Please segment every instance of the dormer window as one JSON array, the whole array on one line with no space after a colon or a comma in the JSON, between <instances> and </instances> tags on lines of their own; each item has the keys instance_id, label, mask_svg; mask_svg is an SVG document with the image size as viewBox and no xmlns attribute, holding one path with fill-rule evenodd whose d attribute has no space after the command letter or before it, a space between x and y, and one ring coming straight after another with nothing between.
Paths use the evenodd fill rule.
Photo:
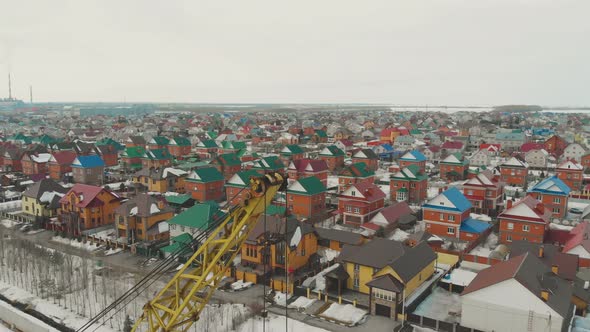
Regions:
<instances>
[{"instance_id":1,"label":"dormer window","mask_svg":"<svg viewBox=\"0 0 590 332\"><path fill-rule=\"evenodd\" d=\"M444 205L444 202L440 202L440 205Z\"/></svg>"},{"instance_id":2,"label":"dormer window","mask_svg":"<svg viewBox=\"0 0 590 332\"><path fill-rule=\"evenodd\" d=\"M356 192L355 191L351 191L351 196L355 196Z\"/></svg>"}]
</instances>

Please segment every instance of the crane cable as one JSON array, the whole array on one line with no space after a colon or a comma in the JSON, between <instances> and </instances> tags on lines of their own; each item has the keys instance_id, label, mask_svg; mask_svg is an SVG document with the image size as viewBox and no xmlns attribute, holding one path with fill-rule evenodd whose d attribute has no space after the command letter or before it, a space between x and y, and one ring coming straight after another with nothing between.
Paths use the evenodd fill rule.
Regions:
<instances>
[{"instance_id":1,"label":"crane cable","mask_svg":"<svg viewBox=\"0 0 590 332\"><path fill-rule=\"evenodd\" d=\"M219 216L211 223L209 225L205 231L188 243L184 244L175 251L169 256L161 262L149 272L135 285L104 309L93 317L76 331L79 332L85 331L97 323L110 312L117 308L122 302L126 301L123 306L127 305L159 279L155 278L162 275L167 271L161 272L165 269L172 265L181 254L185 253L185 250L191 248L196 245L207 239L212 231L214 231L221 223L225 218L226 214ZM237 192L229 201L229 202L238 196L241 192L250 187L244 187ZM94 331L106 323L103 320ZM112 318L112 317L119 312L116 312L107 318L107 320ZM143 289L139 290L148 282L151 282ZM233 206L229 210L230 212L237 207Z\"/></svg>"}]
</instances>

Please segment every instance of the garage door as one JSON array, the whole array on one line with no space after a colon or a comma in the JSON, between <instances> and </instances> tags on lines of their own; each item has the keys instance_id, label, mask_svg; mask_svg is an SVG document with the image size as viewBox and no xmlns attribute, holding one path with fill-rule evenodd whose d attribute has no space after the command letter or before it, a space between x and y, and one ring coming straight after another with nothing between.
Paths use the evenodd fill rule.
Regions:
<instances>
[{"instance_id":1,"label":"garage door","mask_svg":"<svg viewBox=\"0 0 590 332\"><path fill-rule=\"evenodd\" d=\"M390 317L391 309L389 306L382 305L380 304L376 304L375 309L375 314L381 316Z\"/></svg>"}]
</instances>

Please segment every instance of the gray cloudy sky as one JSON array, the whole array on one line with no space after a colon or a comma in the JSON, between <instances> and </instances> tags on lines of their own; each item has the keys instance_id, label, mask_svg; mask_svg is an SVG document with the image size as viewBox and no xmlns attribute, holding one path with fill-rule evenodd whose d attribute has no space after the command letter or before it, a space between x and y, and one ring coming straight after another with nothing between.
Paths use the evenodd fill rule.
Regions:
<instances>
[{"instance_id":1,"label":"gray cloudy sky","mask_svg":"<svg viewBox=\"0 0 590 332\"><path fill-rule=\"evenodd\" d=\"M11 70L16 96L28 100L28 85L32 83L37 101L124 101L227 102L360 102L410 104L481 104L533 103L547 105L590 105L590 1L548 0L437 0L427 1L317 0L153 1L141 0L53 1L0 0L0 74L3 78ZM0 96L7 95L5 80L0 79Z\"/></svg>"}]
</instances>

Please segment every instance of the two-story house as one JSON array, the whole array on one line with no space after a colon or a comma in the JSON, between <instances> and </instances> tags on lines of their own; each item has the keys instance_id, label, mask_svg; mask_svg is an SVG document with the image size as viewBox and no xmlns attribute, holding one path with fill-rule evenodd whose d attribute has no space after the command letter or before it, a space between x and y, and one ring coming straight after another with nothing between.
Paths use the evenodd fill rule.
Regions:
<instances>
[{"instance_id":1,"label":"two-story house","mask_svg":"<svg viewBox=\"0 0 590 332\"><path fill-rule=\"evenodd\" d=\"M223 178L227 180L235 174L241 170L242 166L241 161L235 153L229 153L225 154L221 154L214 158L210 163L212 165L225 177Z\"/></svg>"},{"instance_id":2,"label":"two-story house","mask_svg":"<svg viewBox=\"0 0 590 332\"><path fill-rule=\"evenodd\" d=\"M419 167L417 164L410 164L392 175L390 179L390 184L391 200L399 202L404 201L416 204L421 204L427 197L428 178Z\"/></svg>"},{"instance_id":3,"label":"two-story house","mask_svg":"<svg viewBox=\"0 0 590 332\"><path fill-rule=\"evenodd\" d=\"M512 157L500 165L501 180L508 185L514 186L525 187L527 182L527 178L529 166L527 163L515 157Z\"/></svg>"},{"instance_id":4,"label":"two-story house","mask_svg":"<svg viewBox=\"0 0 590 332\"><path fill-rule=\"evenodd\" d=\"M326 187L316 176L300 178L288 186L286 198L287 202L287 206L289 213L294 215L299 220L305 219L310 220L315 216L319 216L323 214L325 209Z\"/></svg>"},{"instance_id":5,"label":"two-story house","mask_svg":"<svg viewBox=\"0 0 590 332\"><path fill-rule=\"evenodd\" d=\"M28 175L37 175L39 174L43 175L47 173L48 167L47 165L52 154L46 153L38 153L23 153L21 160L22 170L23 174Z\"/></svg>"},{"instance_id":6,"label":"two-story house","mask_svg":"<svg viewBox=\"0 0 590 332\"><path fill-rule=\"evenodd\" d=\"M288 179L290 182L295 181L301 178L315 176L322 182L324 186L327 186L327 182L329 169L325 161L321 160L305 158L291 161L287 169Z\"/></svg>"},{"instance_id":7,"label":"two-story house","mask_svg":"<svg viewBox=\"0 0 590 332\"><path fill-rule=\"evenodd\" d=\"M212 159L216 157L218 153L219 148L215 140L209 139L207 140L203 140L198 143L197 142L196 149L195 149L198 156L202 159Z\"/></svg>"},{"instance_id":8,"label":"two-story house","mask_svg":"<svg viewBox=\"0 0 590 332\"><path fill-rule=\"evenodd\" d=\"M455 153L449 155L445 158L439 163L440 174L440 178L445 180L454 181L463 180L467 177L467 173L469 166L469 160L465 158L461 153Z\"/></svg>"},{"instance_id":9,"label":"two-story house","mask_svg":"<svg viewBox=\"0 0 590 332\"><path fill-rule=\"evenodd\" d=\"M567 184L566 184L556 176L551 176L541 181L528 191L528 194L543 203L545 207L551 211L554 218L562 218L567 214L568 197L571 190Z\"/></svg>"},{"instance_id":10,"label":"two-story house","mask_svg":"<svg viewBox=\"0 0 590 332\"><path fill-rule=\"evenodd\" d=\"M289 165L292 161L299 160L304 158L305 154L303 150L299 145L294 144L290 144L285 146L284 146L280 152L280 158L284 164L285 167L289 166Z\"/></svg>"},{"instance_id":11,"label":"two-story house","mask_svg":"<svg viewBox=\"0 0 590 332\"><path fill-rule=\"evenodd\" d=\"M361 162L349 165L339 172L338 179L338 186L339 184L338 192L342 192L349 188L353 184L366 182L369 183L373 183L374 181L375 175L374 171L367 169L366 164Z\"/></svg>"},{"instance_id":12,"label":"two-story house","mask_svg":"<svg viewBox=\"0 0 590 332\"><path fill-rule=\"evenodd\" d=\"M74 182L79 183L95 185L102 185L104 181L104 171L105 165L103 160L97 155L89 155L87 156L78 156L71 164L73 175Z\"/></svg>"},{"instance_id":13,"label":"two-story house","mask_svg":"<svg viewBox=\"0 0 590 332\"><path fill-rule=\"evenodd\" d=\"M582 187L583 177L583 172L584 170L582 165L572 159L573 160L567 160L558 165L556 169L556 173L557 177L570 187L571 191L581 191Z\"/></svg>"},{"instance_id":14,"label":"two-story house","mask_svg":"<svg viewBox=\"0 0 590 332\"><path fill-rule=\"evenodd\" d=\"M147 143L147 148L151 150L156 149L162 149L167 148L168 144L170 141L167 137L163 136L153 136Z\"/></svg>"},{"instance_id":15,"label":"two-story house","mask_svg":"<svg viewBox=\"0 0 590 332\"><path fill-rule=\"evenodd\" d=\"M254 161L251 169L255 170L261 174L276 173L274 172L284 173L285 169L285 166L281 160L276 156L267 156Z\"/></svg>"},{"instance_id":16,"label":"two-story house","mask_svg":"<svg viewBox=\"0 0 590 332\"><path fill-rule=\"evenodd\" d=\"M330 145L322 149L318 155L319 159L325 161L328 166L329 170L332 172L344 166L344 161L345 155L344 151L343 151L334 145Z\"/></svg>"},{"instance_id":17,"label":"two-story house","mask_svg":"<svg viewBox=\"0 0 590 332\"><path fill-rule=\"evenodd\" d=\"M260 177L259 173L253 170L244 170L236 173L227 180L225 184L226 199L230 205L234 205L239 204L249 193L250 183L250 179Z\"/></svg>"},{"instance_id":18,"label":"two-story house","mask_svg":"<svg viewBox=\"0 0 590 332\"><path fill-rule=\"evenodd\" d=\"M156 149L154 150L146 150L141 157L141 162L142 168L161 168L168 167L172 165L172 156L168 150L169 149Z\"/></svg>"},{"instance_id":19,"label":"two-story house","mask_svg":"<svg viewBox=\"0 0 590 332\"><path fill-rule=\"evenodd\" d=\"M549 229L549 225L552 215L551 211L541 202L531 196L527 196L513 205L512 201L508 199L506 209L498 216L499 224L499 241L502 243L507 243L518 240L540 243L544 242L546 233Z\"/></svg>"},{"instance_id":20,"label":"two-story house","mask_svg":"<svg viewBox=\"0 0 590 332\"><path fill-rule=\"evenodd\" d=\"M495 181L492 172L486 170L481 172L465 182L462 186L462 194L472 203L472 212L481 214L485 214L493 217L502 211L503 193L503 184L497 181Z\"/></svg>"},{"instance_id":21,"label":"two-story house","mask_svg":"<svg viewBox=\"0 0 590 332\"><path fill-rule=\"evenodd\" d=\"M63 180L64 176L68 173L72 172L72 168L71 163L75 160L76 156L75 152L72 150L67 150L63 151L53 152L51 157L48 163L48 169L49 177L54 180L59 181Z\"/></svg>"},{"instance_id":22,"label":"two-story house","mask_svg":"<svg viewBox=\"0 0 590 332\"><path fill-rule=\"evenodd\" d=\"M399 166L402 168L412 165L416 165L423 174L426 170L426 164L427 158L420 151L416 150L412 150L405 153L399 160Z\"/></svg>"},{"instance_id":23,"label":"two-story house","mask_svg":"<svg viewBox=\"0 0 590 332\"><path fill-rule=\"evenodd\" d=\"M119 237L127 240L127 244L132 244L138 242L147 241L164 240L169 238L169 225L165 222L174 216L174 210L167 205L164 198L156 199L155 197L141 193L123 203L114 210L115 218L115 228Z\"/></svg>"},{"instance_id":24,"label":"two-story house","mask_svg":"<svg viewBox=\"0 0 590 332\"><path fill-rule=\"evenodd\" d=\"M353 152L352 159L353 163L358 163L362 162L366 164L367 165L367 169L371 171L375 171L378 169L379 163L379 158L372 149L361 149L354 153Z\"/></svg>"},{"instance_id":25,"label":"two-story house","mask_svg":"<svg viewBox=\"0 0 590 332\"><path fill-rule=\"evenodd\" d=\"M129 170L136 170L142 168L142 158L146 151L144 147L140 146L136 146L132 147L126 147L121 154L121 165L124 169Z\"/></svg>"},{"instance_id":26,"label":"two-story house","mask_svg":"<svg viewBox=\"0 0 590 332\"><path fill-rule=\"evenodd\" d=\"M68 190L51 179L42 179L29 187L22 195L22 213L29 216L33 217L37 223L46 227L49 218L57 216L57 211L60 206L59 201Z\"/></svg>"},{"instance_id":27,"label":"two-story house","mask_svg":"<svg viewBox=\"0 0 590 332\"><path fill-rule=\"evenodd\" d=\"M168 167L163 168L144 168L137 172L133 176L133 182L137 185L150 192L157 192L162 193L171 192L184 193L186 190L186 178L188 174L186 171L179 169Z\"/></svg>"},{"instance_id":28,"label":"two-story house","mask_svg":"<svg viewBox=\"0 0 590 332\"><path fill-rule=\"evenodd\" d=\"M199 202L212 201L222 202L224 195L224 184L225 180L222 173L220 173L215 167L207 167L203 168L198 168L192 171L186 180L186 191L191 194L192 198Z\"/></svg>"},{"instance_id":29,"label":"two-story house","mask_svg":"<svg viewBox=\"0 0 590 332\"><path fill-rule=\"evenodd\" d=\"M339 197L338 204L339 211L342 218L343 223L356 227L360 227L367 222L384 207L384 201L386 196L380 188L371 182L360 182L353 184L341 193Z\"/></svg>"},{"instance_id":30,"label":"two-story house","mask_svg":"<svg viewBox=\"0 0 590 332\"><path fill-rule=\"evenodd\" d=\"M104 161L106 167L113 167L118 165L118 151L115 145L107 144L101 145L96 145L94 149L95 153Z\"/></svg>"},{"instance_id":31,"label":"two-story house","mask_svg":"<svg viewBox=\"0 0 590 332\"><path fill-rule=\"evenodd\" d=\"M181 159L191 153L191 143L189 139L185 137L179 136L173 136L167 144L167 148L170 154L176 158Z\"/></svg>"}]
</instances>

